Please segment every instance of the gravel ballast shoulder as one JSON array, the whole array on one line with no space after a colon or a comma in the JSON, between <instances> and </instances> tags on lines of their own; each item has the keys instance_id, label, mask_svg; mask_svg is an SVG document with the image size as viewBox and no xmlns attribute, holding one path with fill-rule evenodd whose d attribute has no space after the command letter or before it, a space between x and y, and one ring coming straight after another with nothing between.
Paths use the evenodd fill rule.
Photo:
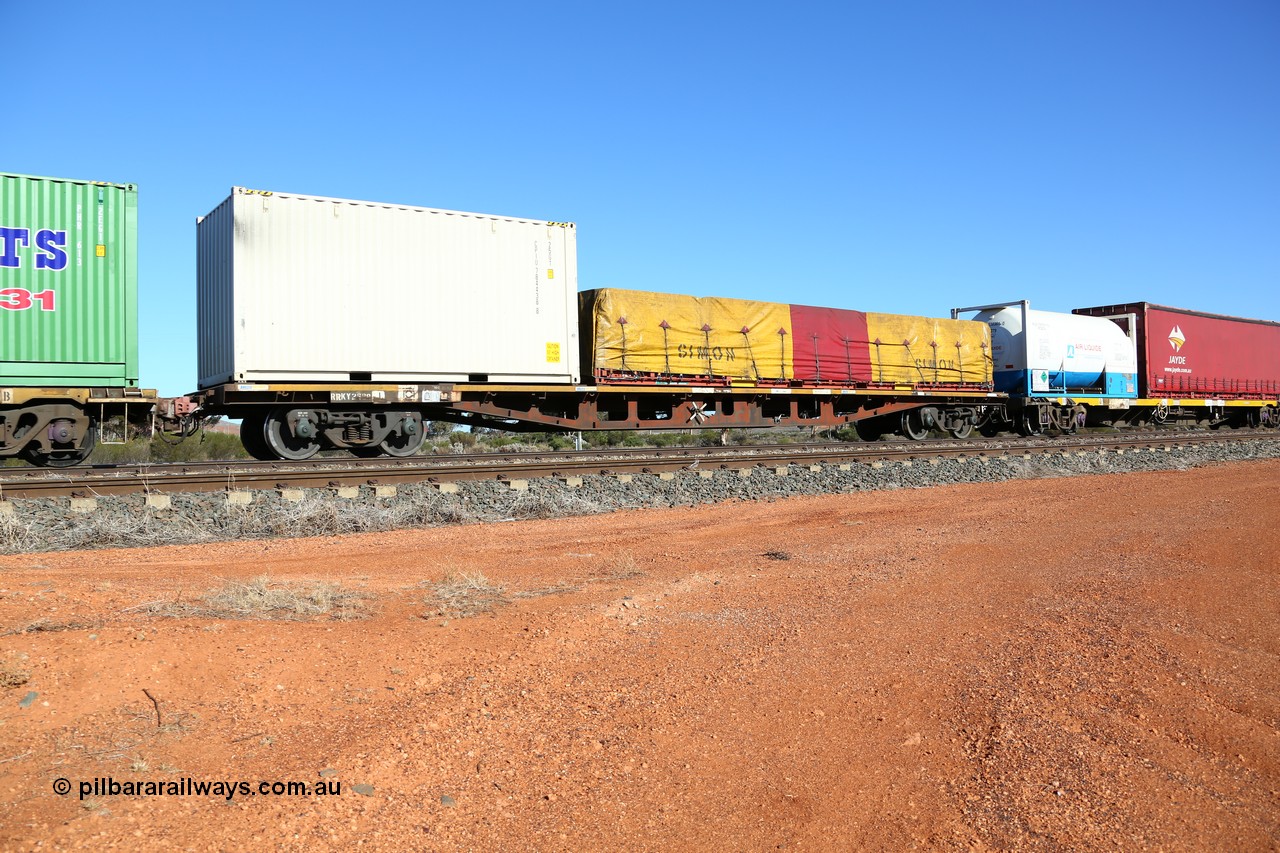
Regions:
<instances>
[{"instance_id":1,"label":"gravel ballast shoulder","mask_svg":"<svg viewBox=\"0 0 1280 853\"><path fill-rule=\"evenodd\" d=\"M815 471L804 465L788 465L783 476L767 466L752 469L749 477L734 469L713 469L709 478L692 469L665 480L655 474L635 474L628 483L612 475L584 475L581 486L571 487L555 479L530 479L527 491L518 491L498 480L460 482L455 493L444 493L429 484L401 485L394 497L375 497L372 488L362 487L356 498L340 498L330 489L306 490L302 501L285 501L277 491L255 491L249 504L231 504L224 493L173 493L169 509L148 508L143 495L99 497L92 512L74 512L68 499L17 499L6 502L6 511L0 513L0 554L99 548L193 544L241 539L344 534L430 526L597 514L623 509L687 506L732 500L759 501L797 496L1041 478L1167 470L1280 456L1280 442L1205 443L1182 448L1115 452L1057 452L995 457L939 458L903 463L824 465Z\"/></svg>"}]
</instances>

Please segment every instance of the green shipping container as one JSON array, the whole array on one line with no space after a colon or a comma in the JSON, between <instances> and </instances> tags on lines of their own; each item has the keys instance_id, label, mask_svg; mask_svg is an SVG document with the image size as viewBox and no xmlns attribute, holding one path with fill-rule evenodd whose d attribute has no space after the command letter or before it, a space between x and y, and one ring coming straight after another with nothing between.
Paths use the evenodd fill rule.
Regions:
<instances>
[{"instance_id":1,"label":"green shipping container","mask_svg":"<svg viewBox=\"0 0 1280 853\"><path fill-rule=\"evenodd\" d=\"M91 387L136 385L138 378L137 279L137 194L135 186L0 173L0 386Z\"/></svg>"}]
</instances>

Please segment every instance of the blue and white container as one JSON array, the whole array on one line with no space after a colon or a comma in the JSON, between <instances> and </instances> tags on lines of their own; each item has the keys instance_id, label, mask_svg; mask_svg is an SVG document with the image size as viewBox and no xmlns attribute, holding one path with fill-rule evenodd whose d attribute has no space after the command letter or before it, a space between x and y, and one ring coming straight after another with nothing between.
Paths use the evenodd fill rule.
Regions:
<instances>
[{"instance_id":1,"label":"blue and white container","mask_svg":"<svg viewBox=\"0 0 1280 853\"><path fill-rule=\"evenodd\" d=\"M954 309L951 316L975 312L973 319L988 323L992 333L992 353L995 390L1018 396L1043 397L1080 397L1137 398L1137 344L1115 323L1107 319L1029 309L1029 301L1011 303Z\"/></svg>"}]
</instances>

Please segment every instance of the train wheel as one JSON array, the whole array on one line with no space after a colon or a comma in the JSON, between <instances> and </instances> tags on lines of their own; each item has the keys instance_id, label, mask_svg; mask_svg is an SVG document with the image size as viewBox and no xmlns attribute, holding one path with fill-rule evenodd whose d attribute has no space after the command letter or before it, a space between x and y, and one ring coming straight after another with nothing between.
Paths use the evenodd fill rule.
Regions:
<instances>
[{"instance_id":1,"label":"train wheel","mask_svg":"<svg viewBox=\"0 0 1280 853\"><path fill-rule=\"evenodd\" d=\"M1081 403L1073 407L1071 420L1072 424L1072 432L1074 433L1087 427L1089 423L1089 409Z\"/></svg>"},{"instance_id":2,"label":"train wheel","mask_svg":"<svg viewBox=\"0 0 1280 853\"><path fill-rule=\"evenodd\" d=\"M962 440L970 437L973 431L973 425L967 422L956 428L946 430L953 437Z\"/></svg>"},{"instance_id":3,"label":"train wheel","mask_svg":"<svg viewBox=\"0 0 1280 853\"><path fill-rule=\"evenodd\" d=\"M919 409L903 412L901 419L901 430L903 435L908 439L917 441L927 438L930 429L923 424Z\"/></svg>"},{"instance_id":4,"label":"train wheel","mask_svg":"<svg viewBox=\"0 0 1280 853\"><path fill-rule=\"evenodd\" d=\"M406 457L414 455L423 445L425 437L425 431L420 416L414 415L402 420L399 431L390 434L381 442L380 447L382 451L393 457Z\"/></svg>"},{"instance_id":5,"label":"train wheel","mask_svg":"<svg viewBox=\"0 0 1280 853\"><path fill-rule=\"evenodd\" d=\"M1018 421L1017 433L1025 437L1028 437L1041 434L1042 428L1039 419L1039 412L1033 408L1023 412Z\"/></svg>"},{"instance_id":6,"label":"train wheel","mask_svg":"<svg viewBox=\"0 0 1280 853\"><path fill-rule=\"evenodd\" d=\"M301 461L313 457L320 449L319 441L312 437L299 436L293 433L288 424L288 416L291 410L283 407L274 410L266 416L264 431L264 439L270 451L276 458L294 461Z\"/></svg>"},{"instance_id":7,"label":"train wheel","mask_svg":"<svg viewBox=\"0 0 1280 853\"><path fill-rule=\"evenodd\" d=\"M265 425L265 414L254 413L246 416L242 419L240 430L241 442L250 456L258 460L271 461L277 458L267 444L264 433Z\"/></svg>"},{"instance_id":8,"label":"train wheel","mask_svg":"<svg viewBox=\"0 0 1280 853\"><path fill-rule=\"evenodd\" d=\"M91 454L96 446L98 433L97 424L91 420L83 438L80 448L63 450L58 448L49 453L29 448L23 452L23 456L34 465L42 467L63 468L74 466L83 463ZM61 422L56 420L49 424L52 428ZM70 425L70 421L63 422Z\"/></svg>"},{"instance_id":9,"label":"train wheel","mask_svg":"<svg viewBox=\"0 0 1280 853\"><path fill-rule=\"evenodd\" d=\"M854 431L860 440L866 442L871 442L878 441L882 436L884 431L883 426L878 419L872 418L853 422Z\"/></svg>"}]
</instances>

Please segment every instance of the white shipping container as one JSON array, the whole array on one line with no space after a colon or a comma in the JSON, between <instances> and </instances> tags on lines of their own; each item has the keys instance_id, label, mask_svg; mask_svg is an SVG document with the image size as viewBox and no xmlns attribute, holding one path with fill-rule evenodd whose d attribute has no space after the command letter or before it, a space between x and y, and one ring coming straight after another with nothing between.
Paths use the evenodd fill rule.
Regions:
<instances>
[{"instance_id":1,"label":"white shipping container","mask_svg":"<svg viewBox=\"0 0 1280 853\"><path fill-rule=\"evenodd\" d=\"M578 383L576 231L573 225L460 212L233 188L230 197L198 222L198 370L201 389L228 382L437 382Z\"/></svg>"}]
</instances>

